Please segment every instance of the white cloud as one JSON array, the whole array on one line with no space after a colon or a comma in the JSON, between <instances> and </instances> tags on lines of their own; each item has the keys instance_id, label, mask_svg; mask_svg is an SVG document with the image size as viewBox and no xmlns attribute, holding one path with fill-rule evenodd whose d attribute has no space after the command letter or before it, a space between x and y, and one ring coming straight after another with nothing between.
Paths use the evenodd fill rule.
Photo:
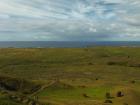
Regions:
<instances>
[{"instance_id":1,"label":"white cloud","mask_svg":"<svg viewBox=\"0 0 140 105\"><path fill-rule=\"evenodd\" d=\"M1 40L6 40L4 39L11 40L24 40L66 40L112 40L113 38L117 40L123 39L126 40L136 39L140 39L140 20L139 22L140 14L140 0L0 0L0 34Z\"/></svg>"}]
</instances>

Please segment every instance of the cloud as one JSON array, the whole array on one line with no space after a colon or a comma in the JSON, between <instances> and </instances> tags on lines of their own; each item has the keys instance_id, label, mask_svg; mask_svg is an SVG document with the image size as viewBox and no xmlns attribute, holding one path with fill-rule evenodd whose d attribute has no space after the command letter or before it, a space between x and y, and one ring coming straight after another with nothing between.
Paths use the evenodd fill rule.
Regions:
<instances>
[{"instance_id":1,"label":"cloud","mask_svg":"<svg viewBox=\"0 0 140 105\"><path fill-rule=\"evenodd\" d=\"M91 40L89 41L96 40L140 40L140 20L139 22L140 14L140 0L1 0L0 3L0 40L57 40Z\"/></svg>"}]
</instances>

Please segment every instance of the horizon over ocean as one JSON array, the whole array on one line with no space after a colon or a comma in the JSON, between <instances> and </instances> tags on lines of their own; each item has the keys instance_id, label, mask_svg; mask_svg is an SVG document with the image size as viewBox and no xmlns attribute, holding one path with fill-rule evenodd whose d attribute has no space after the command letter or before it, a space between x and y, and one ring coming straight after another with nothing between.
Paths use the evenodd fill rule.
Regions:
<instances>
[{"instance_id":1,"label":"horizon over ocean","mask_svg":"<svg viewBox=\"0 0 140 105\"><path fill-rule=\"evenodd\" d=\"M140 41L0 41L0 48L83 48L88 47L103 46L121 46L124 47L122 46L126 47L124 46L129 47L140 47Z\"/></svg>"}]
</instances>

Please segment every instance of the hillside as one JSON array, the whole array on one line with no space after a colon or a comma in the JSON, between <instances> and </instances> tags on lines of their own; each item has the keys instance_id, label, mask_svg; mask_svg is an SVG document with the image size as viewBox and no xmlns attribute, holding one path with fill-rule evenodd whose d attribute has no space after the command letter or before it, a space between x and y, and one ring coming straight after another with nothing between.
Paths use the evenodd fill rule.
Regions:
<instances>
[{"instance_id":1,"label":"hillside","mask_svg":"<svg viewBox=\"0 0 140 105\"><path fill-rule=\"evenodd\" d=\"M57 105L104 105L102 104L108 105L110 100L112 105L139 105L140 93L140 48L132 47L96 47L94 48L33 48L25 48L20 49L16 48L12 48L0 49L0 105L27 105L31 104L34 105L41 104L46 105L48 104ZM18 98L24 98L26 102L23 102L23 100L17 101ZM121 92L122 96L118 97L119 92ZM27 100L32 100L28 102ZM32 103L35 101L37 103Z\"/></svg>"}]
</instances>

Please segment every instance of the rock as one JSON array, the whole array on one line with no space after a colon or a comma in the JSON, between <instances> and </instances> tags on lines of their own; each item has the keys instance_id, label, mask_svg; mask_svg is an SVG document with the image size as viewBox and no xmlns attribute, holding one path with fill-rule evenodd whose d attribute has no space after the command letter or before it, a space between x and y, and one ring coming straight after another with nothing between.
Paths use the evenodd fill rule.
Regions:
<instances>
[{"instance_id":1,"label":"rock","mask_svg":"<svg viewBox=\"0 0 140 105\"><path fill-rule=\"evenodd\" d=\"M87 64L89 65L94 65L94 64L90 62L90 63Z\"/></svg>"},{"instance_id":2,"label":"rock","mask_svg":"<svg viewBox=\"0 0 140 105\"><path fill-rule=\"evenodd\" d=\"M14 99L14 100L18 98L16 97L18 96L13 95L9 96L10 99Z\"/></svg>"},{"instance_id":3,"label":"rock","mask_svg":"<svg viewBox=\"0 0 140 105\"><path fill-rule=\"evenodd\" d=\"M86 98L91 98L86 94L84 92L83 96Z\"/></svg>"},{"instance_id":4,"label":"rock","mask_svg":"<svg viewBox=\"0 0 140 105\"><path fill-rule=\"evenodd\" d=\"M120 91L117 92L117 97L123 97L125 95Z\"/></svg>"},{"instance_id":5,"label":"rock","mask_svg":"<svg viewBox=\"0 0 140 105\"><path fill-rule=\"evenodd\" d=\"M135 82L135 80L131 81L132 84L136 83Z\"/></svg>"},{"instance_id":6,"label":"rock","mask_svg":"<svg viewBox=\"0 0 140 105\"><path fill-rule=\"evenodd\" d=\"M99 80L97 77L96 80Z\"/></svg>"}]
</instances>

